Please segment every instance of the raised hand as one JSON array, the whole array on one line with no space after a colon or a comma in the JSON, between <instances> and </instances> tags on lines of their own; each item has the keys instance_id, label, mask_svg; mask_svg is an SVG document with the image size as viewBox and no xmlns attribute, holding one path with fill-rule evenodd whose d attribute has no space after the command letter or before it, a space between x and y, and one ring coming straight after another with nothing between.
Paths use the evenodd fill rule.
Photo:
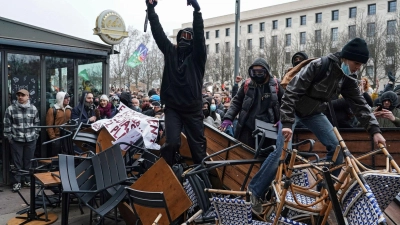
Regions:
<instances>
[{"instance_id":1,"label":"raised hand","mask_svg":"<svg viewBox=\"0 0 400 225\"><path fill-rule=\"evenodd\" d=\"M187 5L191 5L194 9L196 12L200 11L200 7L197 1L198 0L187 0Z\"/></svg>"},{"instance_id":2,"label":"raised hand","mask_svg":"<svg viewBox=\"0 0 400 225\"><path fill-rule=\"evenodd\" d=\"M145 0L146 5L149 7L155 7L157 5L158 1L159 0Z\"/></svg>"}]
</instances>

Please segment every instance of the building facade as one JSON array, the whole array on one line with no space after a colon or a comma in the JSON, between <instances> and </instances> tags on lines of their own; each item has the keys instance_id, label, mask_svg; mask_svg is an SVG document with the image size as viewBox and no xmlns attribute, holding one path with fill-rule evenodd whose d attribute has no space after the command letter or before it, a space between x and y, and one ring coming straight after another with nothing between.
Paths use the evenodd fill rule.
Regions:
<instances>
[{"instance_id":1,"label":"building facade","mask_svg":"<svg viewBox=\"0 0 400 225\"><path fill-rule=\"evenodd\" d=\"M394 0L317 0L298 0L288 3L242 12L240 18L239 44L240 48L240 71L246 71L251 62L257 57L265 57L269 63L274 74L281 77L290 65L292 55L298 51L304 51L311 57L319 57L328 53L339 51L345 43L355 37L361 37L368 41L371 59L364 67L362 74L367 76L374 82L376 78L383 79L389 70L400 75L400 55L397 49L400 45L398 25L399 19L398 2ZM205 19L205 34L207 49L209 57L206 75L206 80L210 77L215 80L228 80L232 78L235 41L235 14ZM176 36L179 29L175 29L171 37L176 41ZM181 27L190 27L192 23L184 23Z\"/></svg>"}]
</instances>

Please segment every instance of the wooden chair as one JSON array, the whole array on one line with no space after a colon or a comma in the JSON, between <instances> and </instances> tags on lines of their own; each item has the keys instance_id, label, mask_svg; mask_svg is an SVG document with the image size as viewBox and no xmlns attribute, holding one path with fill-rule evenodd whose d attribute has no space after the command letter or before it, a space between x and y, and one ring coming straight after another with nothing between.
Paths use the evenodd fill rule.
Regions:
<instances>
[{"instance_id":1,"label":"wooden chair","mask_svg":"<svg viewBox=\"0 0 400 225\"><path fill-rule=\"evenodd\" d=\"M158 217L157 222L161 217L158 215L166 214L170 225L172 220L163 192L152 192L136 190L128 187L126 187L126 192L127 190L129 200L132 208L139 219L139 221L141 217L153 216L154 215L147 215L150 213L154 213L154 211L149 211L145 208L151 208L153 209L156 208L160 210L153 217ZM143 220L141 224L145 224Z\"/></svg>"},{"instance_id":2,"label":"wooden chair","mask_svg":"<svg viewBox=\"0 0 400 225\"><path fill-rule=\"evenodd\" d=\"M204 191L206 192L225 195L225 197L218 197L216 196L209 198L215 212L216 225L245 225L249 224L260 225L271 225L271 223L252 219L252 215L250 198L251 192L239 191L220 190L214 189L205 189ZM291 225L297 224L300 225L305 225L304 223L296 222L289 219L283 217L279 217L278 220L280 224ZM234 196L246 196L245 199L238 197L235 198Z\"/></svg>"}]
</instances>

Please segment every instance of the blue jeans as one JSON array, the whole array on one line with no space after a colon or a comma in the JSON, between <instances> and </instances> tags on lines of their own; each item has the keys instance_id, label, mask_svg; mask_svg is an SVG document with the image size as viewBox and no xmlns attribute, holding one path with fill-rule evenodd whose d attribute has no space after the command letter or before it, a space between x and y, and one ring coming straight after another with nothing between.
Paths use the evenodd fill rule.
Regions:
<instances>
[{"instance_id":1,"label":"blue jeans","mask_svg":"<svg viewBox=\"0 0 400 225\"><path fill-rule=\"evenodd\" d=\"M275 178L277 170L279 163L279 159L281 155L284 142L284 138L282 135L282 127L279 123L278 135L276 143L276 150L269 155L263 163L260 168L260 169L250 182L249 188L252 194L260 198L264 198L272 182ZM302 118L296 117L296 121L292 127L292 131L298 121L304 124L318 139L327 149L327 160L332 159L336 147L339 143L333 131L333 127L325 115L323 113L314 115ZM343 155L340 153L335 163L339 164L343 162ZM288 148L291 149L291 143L289 143Z\"/></svg>"}]
</instances>

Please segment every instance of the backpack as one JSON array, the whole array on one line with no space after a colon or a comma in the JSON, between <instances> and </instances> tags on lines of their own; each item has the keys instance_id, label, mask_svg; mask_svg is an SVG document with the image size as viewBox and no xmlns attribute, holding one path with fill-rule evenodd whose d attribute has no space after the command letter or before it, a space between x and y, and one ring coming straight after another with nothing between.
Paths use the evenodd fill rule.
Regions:
<instances>
[{"instance_id":1,"label":"backpack","mask_svg":"<svg viewBox=\"0 0 400 225\"><path fill-rule=\"evenodd\" d=\"M304 67L317 58L312 58L303 61L288 71L284 76L280 84L285 90L286 88L289 83L298 72ZM317 82L322 80L324 77L323 75L328 71L329 65L330 64L329 59L327 56L323 56L322 58L321 56L321 69L319 74L317 74L313 81L313 82Z\"/></svg>"},{"instance_id":2,"label":"backpack","mask_svg":"<svg viewBox=\"0 0 400 225\"><path fill-rule=\"evenodd\" d=\"M251 81L251 78L247 78L245 81L244 88L244 93L246 94L249 88L249 85ZM274 78L275 82L275 89L277 94L279 90L279 84L277 83L279 83L277 78Z\"/></svg>"}]
</instances>

